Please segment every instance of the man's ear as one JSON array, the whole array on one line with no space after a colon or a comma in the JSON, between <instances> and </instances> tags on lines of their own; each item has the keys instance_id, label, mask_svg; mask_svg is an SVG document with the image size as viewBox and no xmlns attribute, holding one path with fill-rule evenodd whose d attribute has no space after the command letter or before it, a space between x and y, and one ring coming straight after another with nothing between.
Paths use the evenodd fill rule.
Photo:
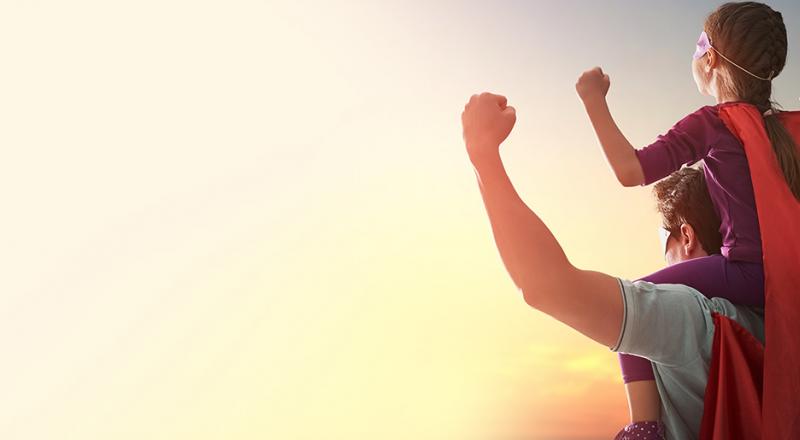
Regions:
<instances>
[{"instance_id":1,"label":"man's ear","mask_svg":"<svg viewBox=\"0 0 800 440\"><path fill-rule=\"evenodd\" d=\"M682 223L680 228L681 234L681 246L687 256L692 255L699 245L695 232L693 228L690 224L686 223Z\"/></svg>"}]
</instances>

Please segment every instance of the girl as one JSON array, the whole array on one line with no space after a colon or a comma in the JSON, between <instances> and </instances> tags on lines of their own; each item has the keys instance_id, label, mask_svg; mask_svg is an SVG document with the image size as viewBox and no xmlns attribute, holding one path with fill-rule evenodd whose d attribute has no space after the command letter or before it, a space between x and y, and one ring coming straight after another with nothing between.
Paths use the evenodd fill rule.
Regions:
<instances>
[{"instance_id":1,"label":"girl","mask_svg":"<svg viewBox=\"0 0 800 440\"><path fill-rule=\"evenodd\" d=\"M648 185L687 165L703 160L707 186L715 208L721 219L722 246L719 253L673 265L640 279L656 283L675 283L689 285L709 297L724 297L738 305L764 307L764 280L759 225L748 163L743 147L718 116L719 108L732 101L754 105L762 113L767 132L785 178L795 197L800 201L800 161L795 144L776 116L771 98L771 81L783 70L787 52L787 35L781 14L764 4L753 2L723 4L707 17L692 61L692 72L699 91L715 98L717 105L703 107L685 117L650 145L638 150L633 148L615 124L605 98L611 82L599 67L588 71L579 78L576 86L606 157L621 184L625 186ZM618 433L615 440L663 439L663 426L659 420L660 402L650 361L621 353L620 362L629 402L631 422ZM684 230L668 230L667 241L677 240L685 254L691 253Z\"/></svg>"}]
</instances>

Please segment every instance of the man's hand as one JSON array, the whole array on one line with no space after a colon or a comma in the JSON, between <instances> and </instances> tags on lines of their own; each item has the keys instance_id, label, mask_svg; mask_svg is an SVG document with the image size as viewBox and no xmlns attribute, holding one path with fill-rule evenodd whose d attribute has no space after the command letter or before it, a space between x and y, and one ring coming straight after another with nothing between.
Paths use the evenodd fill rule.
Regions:
<instances>
[{"instance_id":1,"label":"man's hand","mask_svg":"<svg viewBox=\"0 0 800 440\"><path fill-rule=\"evenodd\" d=\"M603 73L602 69L599 67L595 67L582 73L576 84L576 89L581 99L585 102L595 99L604 99L610 87L610 79L608 75Z\"/></svg>"},{"instance_id":2,"label":"man's hand","mask_svg":"<svg viewBox=\"0 0 800 440\"><path fill-rule=\"evenodd\" d=\"M482 158L494 156L499 154L499 146L507 137L511 131L516 121L516 115L514 107L508 106L506 98L500 95L486 92L472 95L461 116L463 129L463 136L470 158L473 163Z\"/></svg>"}]
</instances>

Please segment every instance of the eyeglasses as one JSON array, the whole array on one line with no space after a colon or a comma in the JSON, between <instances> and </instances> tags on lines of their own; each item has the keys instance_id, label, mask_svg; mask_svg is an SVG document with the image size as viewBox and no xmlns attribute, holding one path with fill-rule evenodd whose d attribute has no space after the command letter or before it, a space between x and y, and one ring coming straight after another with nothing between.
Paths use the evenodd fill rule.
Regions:
<instances>
[{"instance_id":1,"label":"eyeglasses","mask_svg":"<svg viewBox=\"0 0 800 440\"><path fill-rule=\"evenodd\" d=\"M659 227L659 235L661 242L662 254L666 256L667 249L667 245L668 241L672 234L673 233L663 227Z\"/></svg>"}]
</instances>

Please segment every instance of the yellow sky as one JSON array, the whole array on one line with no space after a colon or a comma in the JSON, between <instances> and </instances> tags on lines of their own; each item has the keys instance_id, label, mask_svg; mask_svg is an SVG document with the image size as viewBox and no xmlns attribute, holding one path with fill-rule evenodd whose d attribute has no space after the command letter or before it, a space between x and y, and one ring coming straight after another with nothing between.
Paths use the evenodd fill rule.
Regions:
<instances>
[{"instance_id":1,"label":"yellow sky","mask_svg":"<svg viewBox=\"0 0 800 440\"><path fill-rule=\"evenodd\" d=\"M582 5L425 3L144 1L123 5L94 1L61 3L42 0L0 5L0 48L5 66L0 84L0 197L3 201L0 302L0 437L7 439L215 439L610 439L627 419L624 393L615 354L525 305L503 268L461 139L460 113L472 92L491 91L506 95L517 110L518 124L501 151L518 192L552 229L574 264L631 279L659 269L657 216L648 188L620 188L606 165L572 86L580 71L599 63L606 66L612 77L611 103L621 127L637 145L648 143L687 112L711 102L695 93L688 68L700 16L679 30L641 20L634 25L674 44L630 42L618 26L601 26ZM798 71L793 63L777 83L784 98L800 94L786 79ZM639 5L631 12L608 6L609 19L625 22L625 14L649 14ZM567 19L582 31L559 32Z\"/></svg>"}]
</instances>

